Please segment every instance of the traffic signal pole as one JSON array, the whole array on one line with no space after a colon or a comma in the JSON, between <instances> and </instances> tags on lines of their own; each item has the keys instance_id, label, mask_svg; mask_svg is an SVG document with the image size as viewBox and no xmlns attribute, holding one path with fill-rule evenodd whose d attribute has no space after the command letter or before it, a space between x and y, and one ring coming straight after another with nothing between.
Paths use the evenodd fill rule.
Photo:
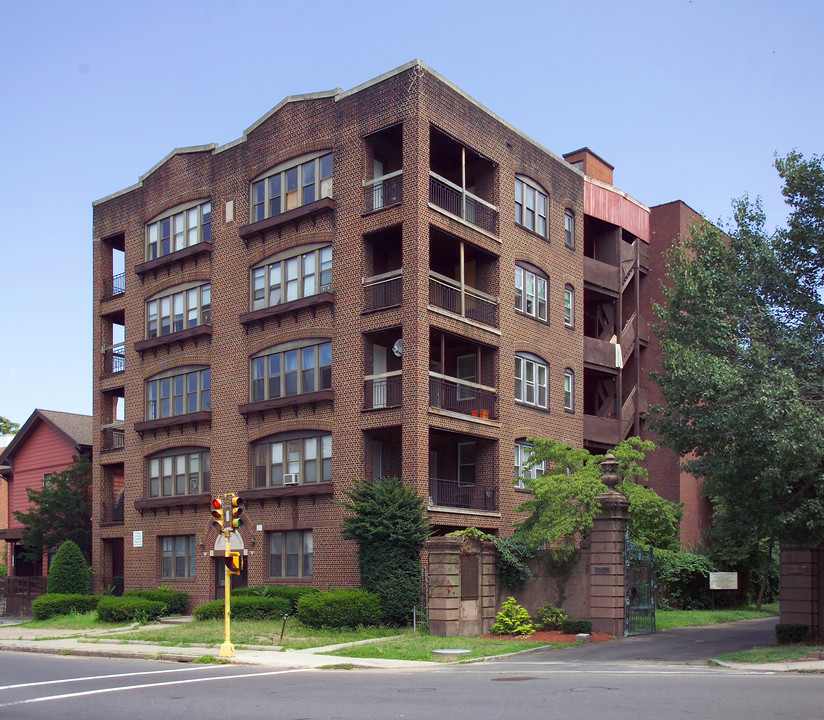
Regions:
<instances>
[{"instance_id":1,"label":"traffic signal pole","mask_svg":"<svg viewBox=\"0 0 824 720\"><path fill-rule=\"evenodd\" d=\"M234 646L231 642L230 631L230 590L231 580L229 566L225 563L224 570L225 599L224 608L224 624L225 628L224 637L224 641L220 648L219 657L235 657L235 651ZM224 528L225 548L225 558L229 558L231 550L230 545L230 536L231 528Z\"/></svg>"}]
</instances>

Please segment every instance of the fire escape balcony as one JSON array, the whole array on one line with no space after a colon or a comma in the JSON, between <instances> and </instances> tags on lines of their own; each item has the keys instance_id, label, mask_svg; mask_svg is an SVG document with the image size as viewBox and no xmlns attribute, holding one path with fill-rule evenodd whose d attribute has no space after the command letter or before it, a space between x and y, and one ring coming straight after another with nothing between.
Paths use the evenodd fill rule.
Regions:
<instances>
[{"instance_id":1,"label":"fire escape balcony","mask_svg":"<svg viewBox=\"0 0 824 720\"><path fill-rule=\"evenodd\" d=\"M402 269L396 270L367 278L363 280L364 292L364 312L371 312L399 306L402 302Z\"/></svg>"},{"instance_id":2,"label":"fire escape balcony","mask_svg":"<svg viewBox=\"0 0 824 720\"><path fill-rule=\"evenodd\" d=\"M103 355L103 373L106 374L120 373L125 371L125 343L117 343L105 349Z\"/></svg>"},{"instance_id":3,"label":"fire escape balcony","mask_svg":"<svg viewBox=\"0 0 824 720\"><path fill-rule=\"evenodd\" d=\"M433 306L496 329L499 325L498 310L498 298L468 286L461 287L460 283L436 272L430 270L429 295L429 303Z\"/></svg>"},{"instance_id":4,"label":"fire escape balcony","mask_svg":"<svg viewBox=\"0 0 824 720\"><path fill-rule=\"evenodd\" d=\"M401 407L402 401L402 370L365 376L364 381L364 410L372 410Z\"/></svg>"},{"instance_id":5,"label":"fire escape balcony","mask_svg":"<svg viewBox=\"0 0 824 720\"><path fill-rule=\"evenodd\" d=\"M369 213L389 207L400 204L403 198L402 191L403 182L402 169L364 182L364 194L365 212Z\"/></svg>"},{"instance_id":6,"label":"fire escape balcony","mask_svg":"<svg viewBox=\"0 0 824 720\"><path fill-rule=\"evenodd\" d=\"M125 433L122 421L102 429L102 443L101 448L102 452L109 452L123 449L125 446Z\"/></svg>"},{"instance_id":7,"label":"fire escape balcony","mask_svg":"<svg viewBox=\"0 0 824 720\"><path fill-rule=\"evenodd\" d=\"M438 478L429 478L429 491L431 504L435 506L495 512L499 509L497 487L483 487L476 484L463 484L458 480L454 480Z\"/></svg>"},{"instance_id":8,"label":"fire escape balcony","mask_svg":"<svg viewBox=\"0 0 824 720\"><path fill-rule=\"evenodd\" d=\"M108 300L124 293L125 293L125 272L109 278L104 278L103 283L103 292L101 296L101 300Z\"/></svg>"},{"instance_id":9,"label":"fire escape balcony","mask_svg":"<svg viewBox=\"0 0 824 720\"><path fill-rule=\"evenodd\" d=\"M486 420L498 420L498 392L493 388L432 372L430 372L430 407L435 409L459 414Z\"/></svg>"},{"instance_id":10,"label":"fire escape balcony","mask_svg":"<svg viewBox=\"0 0 824 720\"><path fill-rule=\"evenodd\" d=\"M491 234L497 234L497 224L498 212L497 207L435 173L430 170L429 197L430 203L474 225Z\"/></svg>"}]
</instances>

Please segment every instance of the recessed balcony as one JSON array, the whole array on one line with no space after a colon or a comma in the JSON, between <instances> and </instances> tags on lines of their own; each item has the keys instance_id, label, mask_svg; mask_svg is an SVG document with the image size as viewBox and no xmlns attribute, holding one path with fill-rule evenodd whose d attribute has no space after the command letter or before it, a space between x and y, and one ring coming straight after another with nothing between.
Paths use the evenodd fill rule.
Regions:
<instances>
[{"instance_id":1,"label":"recessed balcony","mask_svg":"<svg viewBox=\"0 0 824 720\"><path fill-rule=\"evenodd\" d=\"M108 300L125 293L125 271L124 273L120 273L108 278L104 278L103 283L103 292L101 296L102 301Z\"/></svg>"}]
</instances>

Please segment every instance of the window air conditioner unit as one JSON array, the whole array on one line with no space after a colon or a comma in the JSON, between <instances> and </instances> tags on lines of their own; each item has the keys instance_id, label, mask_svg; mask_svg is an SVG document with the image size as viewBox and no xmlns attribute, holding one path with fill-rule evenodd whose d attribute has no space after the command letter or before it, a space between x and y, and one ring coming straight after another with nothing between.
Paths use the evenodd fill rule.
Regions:
<instances>
[{"instance_id":1,"label":"window air conditioner unit","mask_svg":"<svg viewBox=\"0 0 824 720\"><path fill-rule=\"evenodd\" d=\"M284 474L283 479L285 485L292 485L299 484L299 473L290 473L288 474Z\"/></svg>"}]
</instances>

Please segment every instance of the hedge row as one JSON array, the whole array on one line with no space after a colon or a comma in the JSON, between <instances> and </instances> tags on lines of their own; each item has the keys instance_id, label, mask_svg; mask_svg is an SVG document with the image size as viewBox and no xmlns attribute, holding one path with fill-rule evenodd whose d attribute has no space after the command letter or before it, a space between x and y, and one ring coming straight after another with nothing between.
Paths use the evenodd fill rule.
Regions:
<instances>
[{"instance_id":1,"label":"hedge row","mask_svg":"<svg viewBox=\"0 0 824 720\"><path fill-rule=\"evenodd\" d=\"M81 614L95 610L102 597L98 596L74 594L50 593L41 596L32 601L32 611L34 619L43 620L60 615Z\"/></svg>"},{"instance_id":2,"label":"hedge row","mask_svg":"<svg viewBox=\"0 0 824 720\"><path fill-rule=\"evenodd\" d=\"M237 595L230 600L231 618L238 620L272 620L281 618L286 614L290 614L292 610L292 604L287 598L279 597L261 597ZM195 608L193 615L195 620L223 619L224 615L224 600L216 600Z\"/></svg>"},{"instance_id":3,"label":"hedge row","mask_svg":"<svg viewBox=\"0 0 824 720\"><path fill-rule=\"evenodd\" d=\"M127 622L146 622L154 620L166 614L167 606L162 602L150 600L141 597L133 596L116 597L111 595L100 598L97 607L98 619L104 622L118 623Z\"/></svg>"},{"instance_id":4,"label":"hedge row","mask_svg":"<svg viewBox=\"0 0 824 720\"><path fill-rule=\"evenodd\" d=\"M303 624L310 627L343 628L355 628L361 625L376 625L381 623L382 613L379 597L375 594L361 589L341 589L333 591L303 595L297 603L297 618Z\"/></svg>"},{"instance_id":5,"label":"hedge row","mask_svg":"<svg viewBox=\"0 0 824 720\"><path fill-rule=\"evenodd\" d=\"M305 595L312 594L320 592L319 588L303 586L286 586L269 585L265 586L256 586L244 588L240 588L232 591L232 597L277 597L284 598L290 601L292 608L290 612L292 613L296 612L299 599Z\"/></svg>"},{"instance_id":6,"label":"hedge row","mask_svg":"<svg viewBox=\"0 0 824 720\"><path fill-rule=\"evenodd\" d=\"M188 593L169 589L157 589L153 590L136 590L128 591L123 594L123 598L132 597L141 598L147 600L163 603L166 606L163 615L182 615L186 613L189 599Z\"/></svg>"}]
</instances>

